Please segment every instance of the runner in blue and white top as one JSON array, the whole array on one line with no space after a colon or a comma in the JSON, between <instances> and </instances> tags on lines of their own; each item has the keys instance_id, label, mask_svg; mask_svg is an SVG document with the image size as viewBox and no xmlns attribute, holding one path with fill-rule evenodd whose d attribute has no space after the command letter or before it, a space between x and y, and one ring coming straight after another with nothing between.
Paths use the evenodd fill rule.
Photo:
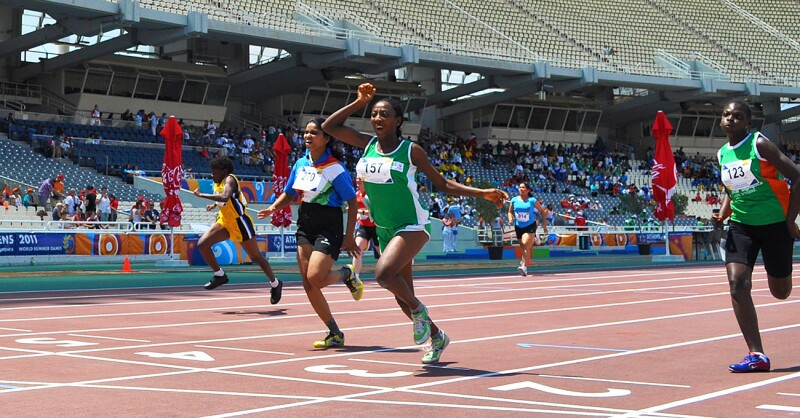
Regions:
<instances>
[{"instance_id":1,"label":"runner in blue and white top","mask_svg":"<svg viewBox=\"0 0 800 418\"><path fill-rule=\"evenodd\" d=\"M522 251L522 256L518 271L523 276L527 276L527 267L531 262L531 255L532 247L536 240L536 234L538 223L536 219L537 213L541 214L545 213L545 209L541 205L535 198L530 195L530 189L526 182L520 182L518 188L520 195L511 199L508 212L508 220L509 224L513 223L515 227L516 236ZM547 233L547 217L541 217L543 230Z\"/></svg>"},{"instance_id":2,"label":"runner in blue and white top","mask_svg":"<svg viewBox=\"0 0 800 418\"><path fill-rule=\"evenodd\" d=\"M314 347L323 349L343 346L345 339L332 315L329 305L321 289L340 280L347 286L355 300L360 300L363 294L363 284L354 274L355 268L349 264L337 270L331 270L342 248L352 256L362 251L355 245L354 231L357 215L356 195L349 173L337 157L333 145L335 139L321 130L324 119L320 118L308 122L304 136L307 153L295 163L283 192L267 209L259 211L258 216L260 220L287 206L299 195L302 201L298 213L296 238L298 247L297 260L304 289L312 306L330 331L324 339L312 342ZM342 207L347 203L347 227L343 225Z\"/></svg>"}]
</instances>

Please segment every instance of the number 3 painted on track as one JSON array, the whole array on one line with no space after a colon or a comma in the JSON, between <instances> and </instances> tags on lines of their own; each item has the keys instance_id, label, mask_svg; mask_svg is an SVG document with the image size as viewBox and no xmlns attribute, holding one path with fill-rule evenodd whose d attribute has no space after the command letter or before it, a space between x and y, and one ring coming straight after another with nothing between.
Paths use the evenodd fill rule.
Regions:
<instances>
[{"instance_id":1,"label":"number 3 painted on track","mask_svg":"<svg viewBox=\"0 0 800 418\"><path fill-rule=\"evenodd\" d=\"M521 382L489 388L490 390L503 391L507 391L523 389L533 389L557 395L579 397L600 398L626 396L631 394L631 391L624 389L618 389L608 388L606 392L592 393L578 392L555 388L545 385L528 381Z\"/></svg>"},{"instance_id":2,"label":"number 3 painted on track","mask_svg":"<svg viewBox=\"0 0 800 418\"><path fill-rule=\"evenodd\" d=\"M354 369L348 369L347 366L339 365L320 365L318 366L310 366L305 368L306 371L310 372L330 374L347 374L358 377L372 377L379 378L402 377L414 374L411 372L406 372L400 371L389 373L372 373L366 370ZM333 369L340 369L338 370L331 370Z\"/></svg>"}]
</instances>

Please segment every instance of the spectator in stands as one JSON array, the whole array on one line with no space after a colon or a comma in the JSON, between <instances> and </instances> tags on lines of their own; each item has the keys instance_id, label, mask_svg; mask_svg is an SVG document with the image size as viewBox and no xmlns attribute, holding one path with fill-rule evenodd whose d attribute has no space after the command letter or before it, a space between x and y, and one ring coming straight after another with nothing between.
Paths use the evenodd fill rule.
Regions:
<instances>
[{"instance_id":1,"label":"spectator in stands","mask_svg":"<svg viewBox=\"0 0 800 418\"><path fill-rule=\"evenodd\" d=\"M443 253L456 252L456 246L454 242L454 228L456 228L456 222L454 217L451 213L446 213L441 221L442 225L443 249Z\"/></svg>"},{"instance_id":2,"label":"spectator in stands","mask_svg":"<svg viewBox=\"0 0 800 418\"><path fill-rule=\"evenodd\" d=\"M80 206L82 202L76 195L76 189L70 189L64 201L68 214L70 217L74 214L76 209Z\"/></svg>"},{"instance_id":3,"label":"spectator in stands","mask_svg":"<svg viewBox=\"0 0 800 418\"><path fill-rule=\"evenodd\" d=\"M155 209L155 205L152 201L148 203L146 211L144 213L144 217L143 221L149 224L147 227L154 231L159 223L160 218L158 210Z\"/></svg>"},{"instance_id":4,"label":"spectator in stands","mask_svg":"<svg viewBox=\"0 0 800 418\"><path fill-rule=\"evenodd\" d=\"M134 118L135 124L137 128L141 129L143 125L143 121L144 117L142 109L141 111L137 112Z\"/></svg>"},{"instance_id":5,"label":"spectator in stands","mask_svg":"<svg viewBox=\"0 0 800 418\"><path fill-rule=\"evenodd\" d=\"M35 210L38 209L38 202L33 192L34 192L33 188L29 188L26 190L26 194L23 198L23 204L26 208L30 207L34 207Z\"/></svg>"},{"instance_id":6,"label":"spectator in stands","mask_svg":"<svg viewBox=\"0 0 800 418\"><path fill-rule=\"evenodd\" d=\"M62 158L62 143L64 135L63 127L58 126L51 140L52 153L51 158L55 159L56 158Z\"/></svg>"},{"instance_id":7,"label":"spectator in stands","mask_svg":"<svg viewBox=\"0 0 800 418\"><path fill-rule=\"evenodd\" d=\"M133 117L130 111L130 109L127 109L121 114L120 119L124 121L132 121L133 119Z\"/></svg>"},{"instance_id":8,"label":"spectator in stands","mask_svg":"<svg viewBox=\"0 0 800 418\"><path fill-rule=\"evenodd\" d=\"M540 216L545 218L546 220L546 224L549 225L554 225L555 219L555 215L556 215L552 204L547 204L545 208L545 212L544 213L540 213Z\"/></svg>"},{"instance_id":9,"label":"spectator in stands","mask_svg":"<svg viewBox=\"0 0 800 418\"><path fill-rule=\"evenodd\" d=\"M74 149L73 151L72 141L71 137L65 135L61 141L61 157L67 157L71 159L73 156Z\"/></svg>"},{"instance_id":10,"label":"spectator in stands","mask_svg":"<svg viewBox=\"0 0 800 418\"><path fill-rule=\"evenodd\" d=\"M536 240L536 234L538 225L536 213L544 213L545 209L537 199L531 195L531 190L527 183L523 182L518 185L519 195L511 199L508 211L508 224L514 224L516 236L519 242L522 253L520 264L517 270L523 276L527 276L527 266L531 264L531 255L532 247ZM546 217L542 218L542 227L546 234L548 231Z\"/></svg>"},{"instance_id":11,"label":"spectator in stands","mask_svg":"<svg viewBox=\"0 0 800 418\"><path fill-rule=\"evenodd\" d=\"M206 127L207 134L208 134L211 139L217 138L216 137L216 131L217 127L213 119L211 119Z\"/></svg>"},{"instance_id":12,"label":"spectator in stands","mask_svg":"<svg viewBox=\"0 0 800 418\"><path fill-rule=\"evenodd\" d=\"M88 185L86 188L86 192L84 196L83 203L85 212L87 217L95 213L96 211L97 196L96 191L92 185Z\"/></svg>"},{"instance_id":13,"label":"spectator in stands","mask_svg":"<svg viewBox=\"0 0 800 418\"><path fill-rule=\"evenodd\" d=\"M102 113L99 109L97 104L95 104L94 107L91 112L91 120L90 125L95 126L99 126L101 123L101 117Z\"/></svg>"},{"instance_id":14,"label":"spectator in stands","mask_svg":"<svg viewBox=\"0 0 800 418\"><path fill-rule=\"evenodd\" d=\"M40 185L38 192L39 204L46 210L44 211L49 211L53 206L53 201L60 197L54 194L53 184L54 184L56 180L54 177L44 179Z\"/></svg>"},{"instance_id":15,"label":"spectator in stands","mask_svg":"<svg viewBox=\"0 0 800 418\"><path fill-rule=\"evenodd\" d=\"M129 218L129 222L133 224L135 230L139 230L137 229L142 229L142 224L144 216L144 204L143 200L137 200L134 204L130 211Z\"/></svg>"},{"instance_id":16,"label":"spectator in stands","mask_svg":"<svg viewBox=\"0 0 800 418\"><path fill-rule=\"evenodd\" d=\"M71 221L75 222L76 223L71 226L74 228L85 227L86 216L82 208L80 206L76 211L74 215L72 217Z\"/></svg>"},{"instance_id":17,"label":"spectator in stands","mask_svg":"<svg viewBox=\"0 0 800 418\"><path fill-rule=\"evenodd\" d=\"M751 294L753 269L760 251L767 276L767 282L771 293L775 298L783 300L790 296L792 289L793 241L800 238L800 230L795 222L800 208L800 168L785 156L777 146L758 131L751 132L752 110L748 104L740 100L732 100L723 107L719 126L726 134L728 141L718 152L722 180L727 190L719 213L712 213L714 224L720 224L730 217L725 248L726 269L734 313L749 352L740 363L731 364L728 369L733 372L770 371L771 364L763 350L756 311ZM791 187L786 185L784 178L791 182Z\"/></svg>"},{"instance_id":18,"label":"spectator in stands","mask_svg":"<svg viewBox=\"0 0 800 418\"><path fill-rule=\"evenodd\" d=\"M588 230L587 223L587 219L584 214L583 210L579 210L576 214L574 222L577 231L586 231Z\"/></svg>"},{"instance_id":19,"label":"spectator in stands","mask_svg":"<svg viewBox=\"0 0 800 418\"><path fill-rule=\"evenodd\" d=\"M149 122L150 132L152 136L157 136L157 133L158 119L154 112L152 112L148 115L149 117Z\"/></svg>"},{"instance_id":20,"label":"spectator in stands","mask_svg":"<svg viewBox=\"0 0 800 418\"><path fill-rule=\"evenodd\" d=\"M96 204L98 215L99 221L106 222L110 221L111 208L110 199L108 192L107 187L103 186L101 189L101 194L97 197Z\"/></svg>"},{"instance_id":21,"label":"spectator in stands","mask_svg":"<svg viewBox=\"0 0 800 418\"><path fill-rule=\"evenodd\" d=\"M6 117L0 125L0 132L7 133L9 133L9 129L10 125L15 124L15 120L13 114L13 112L9 112Z\"/></svg>"},{"instance_id":22,"label":"spectator in stands","mask_svg":"<svg viewBox=\"0 0 800 418\"><path fill-rule=\"evenodd\" d=\"M108 195L109 199L110 212L109 219L107 219L111 222L116 222L118 218L118 211L119 201L114 194L110 194Z\"/></svg>"},{"instance_id":23,"label":"spectator in stands","mask_svg":"<svg viewBox=\"0 0 800 418\"><path fill-rule=\"evenodd\" d=\"M20 189L16 186L12 191L12 197L11 199L12 203L16 208L16 210L20 210L18 209L23 206L23 199L20 193Z\"/></svg>"},{"instance_id":24,"label":"spectator in stands","mask_svg":"<svg viewBox=\"0 0 800 418\"><path fill-rule=\"evenodd\" d=\"M97 213L98 212L94 212L86 216L86 222L85 226L90 229L96 229L100 228L100 225L98 224L99 220Z\"/></svg>"},{"instance_id":25,"label":"spectator in stands","mask_svg":"<svg viewBox=\"0 0 800 418\"><path fill-rule=\"evenodd\" d=\"M56 176L56 180L53 184L54 194L58 196L57 200L61 201L64 197L64 192L65 188L64 183L64 176L63 174L59 174Z\"/></svg>"}]
</instances>

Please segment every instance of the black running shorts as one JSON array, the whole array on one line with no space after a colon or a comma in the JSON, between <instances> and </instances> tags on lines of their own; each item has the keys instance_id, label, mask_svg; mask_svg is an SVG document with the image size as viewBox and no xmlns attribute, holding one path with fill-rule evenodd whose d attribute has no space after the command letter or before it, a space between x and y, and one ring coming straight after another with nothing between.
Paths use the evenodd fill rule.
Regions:
<instances>
[{"instance_id":1,"label":"black running shorts","mask_svg":"<svg viewBox=\"0 0 800 418\"><path fill-rule=\"evenodd\" d=\"M298 245L309 244L313 246L313 250L328 255L334 260L338 260L338 258L343 240L343 213L340 207L325 206L314 203L303 202L299 207L296 236Z\"/></svg>"},{"instance_id":2,"label":"black running shorts","mask_svg":"<svg viewBox=\"0 0 800 418\"><path fill-rule=\"evenodd\" d=\"M745 264L752 268L754 267L759 251L761 252L765 269L770 277L781 278L790 276L792 271L792 260L794 241L785 222L759 226L752 226L730 221L725 244L726 258L726 263L738 263Z\"/></svg>"}]
</instances>

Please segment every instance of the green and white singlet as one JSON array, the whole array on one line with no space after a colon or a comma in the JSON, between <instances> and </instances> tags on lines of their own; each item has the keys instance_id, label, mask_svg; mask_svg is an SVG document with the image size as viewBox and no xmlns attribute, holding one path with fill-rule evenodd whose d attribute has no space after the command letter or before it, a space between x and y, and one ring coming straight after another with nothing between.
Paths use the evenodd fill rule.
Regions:
<instances>
[{"instance_id":1,"label":"green and white singlet","mask_svg":"<svg viewBox=\"0 0 800 418\"><path fill-rule=\"evenodd\" d=\"M717 153L720 164L720 176L723 183L731 200L731 220L742 224L756 226L772 224L785 221L788 208L790 191L788 185L775 167L765 159L760 156L756 147L756 141L759 136L763 136L759 131L749 135L736 145L724 144Z\"/></svg>"},{"instance_id":2,"label":"green and white singlet","mask_svg":"<svg viewBox=\"0 0 800 418\"><path fill-rule=\"evenodd\" d=\"M378 138L372 137L356 167L357 176L362 179L370 204L370 213L376 225L380 244L382 249L396 233L402 231L424 231L430 235L430 222L427 208L420 202L416 179L417 167L412 164L411 157L412 141L402 140L396 149L388 153L378 151Z\"/></svg>"}]
</instances>

